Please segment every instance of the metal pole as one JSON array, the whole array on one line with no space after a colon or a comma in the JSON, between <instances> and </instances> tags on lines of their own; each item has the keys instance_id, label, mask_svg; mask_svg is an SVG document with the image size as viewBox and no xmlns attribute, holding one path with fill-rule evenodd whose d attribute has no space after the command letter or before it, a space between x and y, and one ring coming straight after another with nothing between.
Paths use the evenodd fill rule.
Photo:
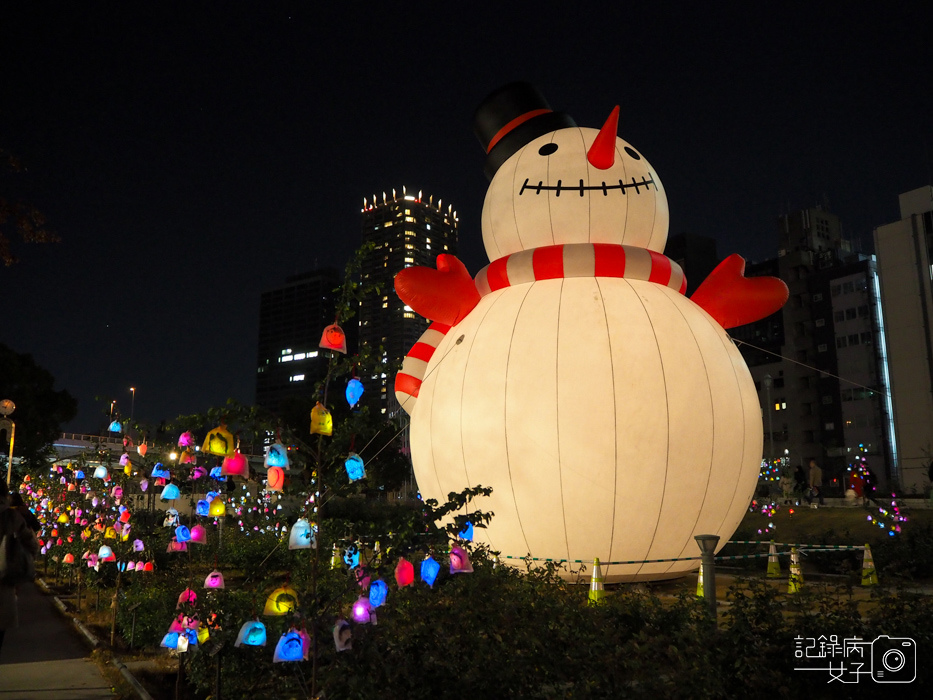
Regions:
<instances>
[{"instance_id":1,"label":"metal pole","mask_svg":"<svg viewBox=\"0 0 933 700\"><path fill-rule=\"evenodd\" d=\"M15 422L10 421L10 432L9 455L8 467L6 481L8 487L10 486L11 480L11 473L13 461L13 453L15 437Z\"/></svg>"},{"instance_id":2,"label":"metal pole","mask_svg":"<svg viewBox=\"0 0 933 700\"><path fill-rule=\"evenodd\" d=\"M695 539L701 551L703 582L703 596L709 608L714 629L717 627L717 610L714 555L718 543L721 538L717 535L696 535Z\"/></svg>"}]
</instances>

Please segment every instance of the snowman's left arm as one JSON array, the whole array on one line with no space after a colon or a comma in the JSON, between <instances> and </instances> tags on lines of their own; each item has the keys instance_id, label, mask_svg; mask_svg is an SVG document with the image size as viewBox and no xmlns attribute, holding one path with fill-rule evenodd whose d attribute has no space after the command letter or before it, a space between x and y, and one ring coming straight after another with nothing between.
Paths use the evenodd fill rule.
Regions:
<instances>
[{"instance_id":1,"label":"snowman's left arm","mask_svg":"<svg viewBox=\"0 0 933 700\"><path fill-rule=\"evenodd\" d=\"M737 254L733 254L720 263L693 294L691 300L705 310L726 329L754 322L768 316L782 308L789 296L787 285L780 279L773 277L756 277L748 278L744 276L745 260Z\"/></svg>"}]
</instances>

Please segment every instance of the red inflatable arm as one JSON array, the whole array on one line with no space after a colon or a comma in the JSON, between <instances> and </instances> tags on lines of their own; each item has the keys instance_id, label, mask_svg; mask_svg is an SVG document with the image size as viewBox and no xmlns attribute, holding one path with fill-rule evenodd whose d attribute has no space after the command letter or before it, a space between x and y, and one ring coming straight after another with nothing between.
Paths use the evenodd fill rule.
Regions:
<instances>
[{"instance_id":1,"label":"red inflatable arm","mask_svg":"<svg viewBox=\"0 0 933 700\"><path fill-rule=\"evenodd\" d=\"M789 296L788 288L782 280L774 277L744 277L745 261L740 255L733 254L720 263L690 298L705 310L726 329L750 323L766 317L782 308Z\"/></svg>"},{"instance_id":2,"label":"red inflatable arm","mask_svg":"<svg viewBox=\"0 0 933 700\"><path fill-rule=\"evenodd\" d=\"M399 297L409 306L423 317L451 326L455 325L461 320L478 304L480 297L473 280L463 263L453 255L443 254L437 256L437 270L426 267L412 267L404 269L396 275L394 285Z\"/></svg>"}]
</instances>

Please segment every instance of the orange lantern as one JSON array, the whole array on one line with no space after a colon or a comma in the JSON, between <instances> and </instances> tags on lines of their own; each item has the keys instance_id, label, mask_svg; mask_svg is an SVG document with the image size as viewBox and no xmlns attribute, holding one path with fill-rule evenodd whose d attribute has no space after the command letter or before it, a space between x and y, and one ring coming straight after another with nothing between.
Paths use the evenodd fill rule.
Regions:
<instances>
[{"instance_id":1,"label":"orange lantern","mask_svg":"<svg viewBox=\"0 0 933 700\"><path fill-rule=\"evenodd\" d=\"M137 450L140 456L145 456L148 448L146 443L145 441L137 447Z\"/></svg>"},{"instance_id":2,"label":"orange lantern","mask_svg":"<svg viewBox=\"0 0 933 700\"><path fill-rule=\"evenodd\" d=\"M324 329L320 344L320 348L328 349L345 354L347 353L346 337L344 332L337 324L332 324Z\"/></svg>"},{"instance_id":3,"label":"orange lantern","mask_svg":"<svg viewBox=\"0 0 933 700\"><path fill-rule=\"evenodd\" d=\"M267 489L271 491L281 491L284 485L284 470L279 467L270 467L267 472Z\"/></svg>"}]
</instances>

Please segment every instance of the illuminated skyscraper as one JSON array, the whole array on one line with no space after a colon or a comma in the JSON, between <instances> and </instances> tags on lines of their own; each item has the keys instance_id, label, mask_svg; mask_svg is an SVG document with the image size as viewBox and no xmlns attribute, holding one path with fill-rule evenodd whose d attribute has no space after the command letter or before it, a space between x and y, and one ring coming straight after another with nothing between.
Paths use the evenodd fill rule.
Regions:
<instances>
[{"instance_id":1,"label":"illuminated skyscraper","mask_svg":"<svg viewBox=\"0 0 933 700\"><path fill-rule=\"evenodd\" d=\"M369 347L383 359L383 371L369 381L364 399L378 406L383 413L393 414L398 406L394 394L394 377L404 356L427 328L428 322L419 316L401 301L395 292L393 282L395 275L404 268L414 266L434 267L437 255L444 253L456 254L458 241L458 217L451 205L444 207L442 200L408 194L404 187L400 195L393 190L391 196L363 200L362 217L362 243L372 243L375 248L364 260L361 272L363 285L379 284L379 293L367 296L360 306L360 348Z\"/></svg>"}]
</instances>

